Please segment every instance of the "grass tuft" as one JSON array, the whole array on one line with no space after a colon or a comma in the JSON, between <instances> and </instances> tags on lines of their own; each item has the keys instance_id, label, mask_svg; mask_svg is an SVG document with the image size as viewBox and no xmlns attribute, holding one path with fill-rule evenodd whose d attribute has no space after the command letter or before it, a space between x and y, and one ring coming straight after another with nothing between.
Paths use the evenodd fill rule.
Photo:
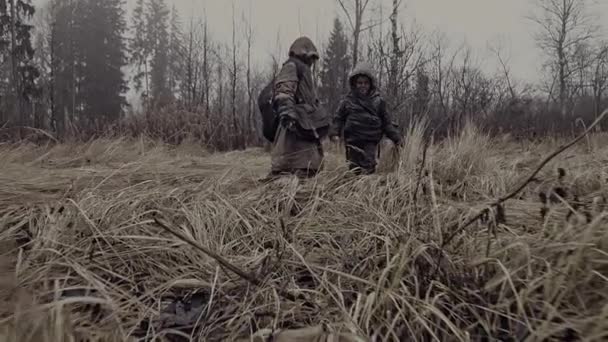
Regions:
<instances>
[{"instance_id":1,"label":"grass tuft","mask_svg":"<svg viewBox=\"0 0 608 342\"><path fill-rule=\"evenodd\" d=\"M268 184L258 181L268 173L269 155L260 149L212 154L191 144L171 146L144 139L101 139L79 144L0 146L0 160L0 339L26 341L134 341L138 339L215 341L232 340L273 332L324 325L328 331L347 332L378 341L434 340L439 341L510 340L600 340L608 338L608 220L600 199L606 196L605 166L608 150L595 143L602 137L591 137L590 147L581 145L553 160L539 179L517 198L506 202L498 223L490 217L469 227L442 250L438 249L453 223L462 220L490 199L511 189L553 148L550 144L527 145L505 139L493 140L473 125L467 126L461 134L429 146L424 173L419 171L424 148L425 121L411 125L397 159L390 144L383 148L378 175L359 177L347 176L341 151L331 147L326 169L316 179L302 180L287 177ZM160 216L175 230L257 279L256 285L237 276L205 254L154 224ZM537 194L558 185L575 195L550 204L544 217ZM567 216L574 207L589 214ZM295 294L297 300L286 299L280 292ZM443 262L435 273L437 259ZM560 179L557 169L566 171Z\"/></svg>"}]
</instances>

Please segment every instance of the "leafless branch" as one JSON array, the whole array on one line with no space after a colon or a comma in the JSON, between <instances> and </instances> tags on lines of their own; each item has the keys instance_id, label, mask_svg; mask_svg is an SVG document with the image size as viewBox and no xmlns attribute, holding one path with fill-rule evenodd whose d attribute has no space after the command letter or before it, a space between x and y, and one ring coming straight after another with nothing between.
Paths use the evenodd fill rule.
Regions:
<instances>
[{"instance_id":1,"label":"leafless branch","mask_svg":"<svg viewBox=\"0 0 608 342\"><path fill-rule=\"evenodd\" d=\"M443 249L461 232L478 220L485 214L487 214L492 207L496 207L518 195L527 185L531 183L536 176L544 167L548 163L557 156L565 151L577 143L589 134L595 126L599 124L608 114L608 109L606 109L585 131L571 141L559 147L552 153L545 157L533 172L513 191L501 197L488 205L488 207L482 210L467 221L462 225L457 224L451 227L450 228L451 234L442 242L441 247Z\"/></svg>"},{"instance_id":2,"label":"leafless branch","mask_svg":"<svg viewBox=\"0 0 608 342\"><path fill-rule=\"evenodd\" d=\"M166 231L217 261L222 266L256 287L261 287L264 285L261 281L251 274L243 271L229 262L219 255L201 245L195 241L181 233L174 230L168 222L164 218L155 217L154 220L157 225ZM299 294L296 296L279 288L275 288L278 294L288 300L296 302L300 300L304 301L306 305L315 305Z\"/></svg>"}]
</instances>

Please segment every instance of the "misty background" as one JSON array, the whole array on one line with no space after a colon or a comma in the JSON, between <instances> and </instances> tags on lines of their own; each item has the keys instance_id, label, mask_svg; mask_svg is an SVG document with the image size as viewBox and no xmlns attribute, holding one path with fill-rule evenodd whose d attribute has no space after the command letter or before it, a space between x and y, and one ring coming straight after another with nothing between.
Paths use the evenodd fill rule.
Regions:
<instances>
[{"instance_id":1,"label":"misty background","mask_svg":"<svg viewBox=\"0 0 608 342\"><path fill-rule=\"evenodd\" d=\"M572 132L575 119L591 120L606 103L608 52L604 20L608 17L608 2L589 0L288 0L28 0L5 2L2 24L2 77L0 122L6 128L16 128L3 136L24 135L23 127L39 128L59 138L114 134L152 137L178 143L185 139L196 140L210 148L231 149L263 144L256 101L259 92L279 69L293 40L302 35L313 38L322 56L314 71L324 105L332 113L340 97L349 91L346 76L358 59L370 62L377 67L379 82L395 116L404 130L413 119L424 118L447 132L460 129L465 121L472 120L493 132L510 132L523 136ZM566 30L560 30L561 19Z\"/></svg>"},{"instance_id":2,"label":"misty background","mask_svg":"<svg viewBox=\"0 0 608 342\"><path fill-rule=\"evenodd\" d=\"M506 46L514 77L527 81L538 81L541 76L539 71L542 61L542 52L536 47L533 36L535 25L527 17L536 11L533 0L401 0L399 16L404 25L418 25L426 32L437 30L445 33L451 41L468 43L484 57L483 65L487 70L497 67L497 63L486 50L488 42L503 40ZM344 18L344 14L337 3L333 0L235 0L236 11L250 15L257 38L253 53L256 61L262 63L272 54L282 53L294 39L301 35L306 35L313 39L320 47L328 37L335 17ZM176 6L186 20L190 17L206 17L211 31L220 39L230 39L231 31L232 2L228 0L173 0L168 2ZM376 0L370 3L369 15L373 17L382 15L386 18L390 13L393 0ZM593 11L604 31L606 28L605 19L608 18L608 1L598 1L593 4ZM127 0L127 6L131 12L136 0ZM385 31L389 24L384 17Z\"/></svg>"},{"instance_id":3,"label":"misty background","mask_svg":"<svg viewBox=\"0 0 608 342\"><path fill-rule=\"evenodd\" d=\"M533 37L535 26L527 17L535 11L534 1L528 0L402 0L400 16L405 24L418 24L426 31L441 30L452 40L466 42L483 55L489 55L486 50L486 43L498 40L504 40L507 46L513 74L517 78L528 81L537 81L540 76L539 70L542 54L536 46ZM334 0L234 0L237 16L245 15L251 19L257 37L253 52L256 63L263 63L270 55L279 53L278 48L286 49L295 38L301 35L307 35L320 45L328 38L334 17L345 17L342 11ZM228 0L167 0L168 6L175 6L185 22L191 18L206 18L209 24L209 30L219 39L229 40L231 35L232 2ZM370 15L380 16L380 6L384 7L384 15L389 16L392 0L375 0L370 6ZM599 1L593 5L599 21L608 17L608 2ZM132 14L137 0L125 0L128 15ZM484 67L489 69L498 65L494 60L489 59L484 62ZM34 0L35 5L47 4L49 0Z\"/></svg>"}]
</instances>

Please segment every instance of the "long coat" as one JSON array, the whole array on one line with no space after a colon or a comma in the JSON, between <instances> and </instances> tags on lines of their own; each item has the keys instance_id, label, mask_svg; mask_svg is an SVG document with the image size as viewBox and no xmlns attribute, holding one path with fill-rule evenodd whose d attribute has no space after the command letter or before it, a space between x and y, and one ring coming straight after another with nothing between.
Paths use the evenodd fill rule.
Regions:
<instances>
[{"instance_id":1,"label":"long coat","mask_svg":"<svg viewBox=\"0 0 608 342\"><path fill-rule=\"evenodd\" d=\"M271 173L294 173L298 172L315 173L320 169L324 155L321 145L321 140L328 134L331 123L331 118L324 108L320 105L310 66L307 62L312 58L318 58L317 50L311 40L305 37L300 37L292 45L289 51L290 57L283 65L275 81L273 103L280 122L275 138L271 154L272 159Z\"/></svg>"}]
</instances>

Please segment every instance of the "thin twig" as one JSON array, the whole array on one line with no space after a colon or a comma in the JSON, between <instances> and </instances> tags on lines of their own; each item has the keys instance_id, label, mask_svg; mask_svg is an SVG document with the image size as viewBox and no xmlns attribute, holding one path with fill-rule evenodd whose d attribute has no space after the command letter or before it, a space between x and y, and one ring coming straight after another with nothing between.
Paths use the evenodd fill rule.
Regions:
<instances>
[{"instance_id":1,"label":"thin twig","mask_svg":"<svg viewBox=\"0 0 608 342\"><path fill-rule=\"evenodd\" d=\"M58 139L56 138L50 133L42 129L32 127L28 126L22 126L4 127L8 124L6 122L1 128L0 126L0 131L6 130L10 130L23 129L30 130L45 136L51 140L56 143L59 143Z\"/></svg>"},{"instance_id":2,"label":"thin twig","mask_svg":"<svg viewBox=\"0 0 608 342\"><path fill-rule=\"evenodd\" d=\"M518 195L529 183L533 181L536 176L542 169L545 165L558 155L574 145L582 139L598 124L608 115L608 109L606 109L586 130L577 137L568 143L557 148L553 153L549 154L527 178L514 190L510 193L496 200L470 219L462 226L458 227L458 224L454 224L450 229L453 232L443 242L441 246L442 249L450 243L454 238L457 235L473 223L480 219L484 214L488 212L491 207L495 207L512 198Z\"/></svg>"},{"instance_id":3,"label":"thin twig","mask_svg":"<svg viewBox=\"0 0 608 342\"><path fill-rule=\"evenodd\" d=\"M442 242L439 255L433 275L434 278L439 271L444 253L441 252L459 233L463 231L472 224L480 219L483 215L488 214L491 208L499 206L504 202L518 195L529 183L533 181L536 176L546 164L558 155L577 143L586 136L595 126L601 122L608 113L608 109L606 109L584 132L568 143L559 147L552 153L547 156L538 166L521 184L521 185L510 193L496 200L466 222L463 226L459 226L457 222L448 229L453 232Z\"/></svg>"},{"instance_id":4,"label":"thin twig","mask_svg":"<svg viewBox=\"0 0 608 342\"><path fill-rule=\"evenodd\" d=\"M206 248L190 238L170 228L170 224L163 219L155 217L154 220L157 225L168 232L214 259L222 266L228 269L246 281L257 287L262 287L263 283L256 277L240 269L229 262L222 257L210 250ZM281 289L275 288L278 294L288 300L295 302L299 300L304 301L304 304L308 306L314 306L314 302L313 304L300 294L295 296L287 291Z\"/></svg>"}]
</instances>

